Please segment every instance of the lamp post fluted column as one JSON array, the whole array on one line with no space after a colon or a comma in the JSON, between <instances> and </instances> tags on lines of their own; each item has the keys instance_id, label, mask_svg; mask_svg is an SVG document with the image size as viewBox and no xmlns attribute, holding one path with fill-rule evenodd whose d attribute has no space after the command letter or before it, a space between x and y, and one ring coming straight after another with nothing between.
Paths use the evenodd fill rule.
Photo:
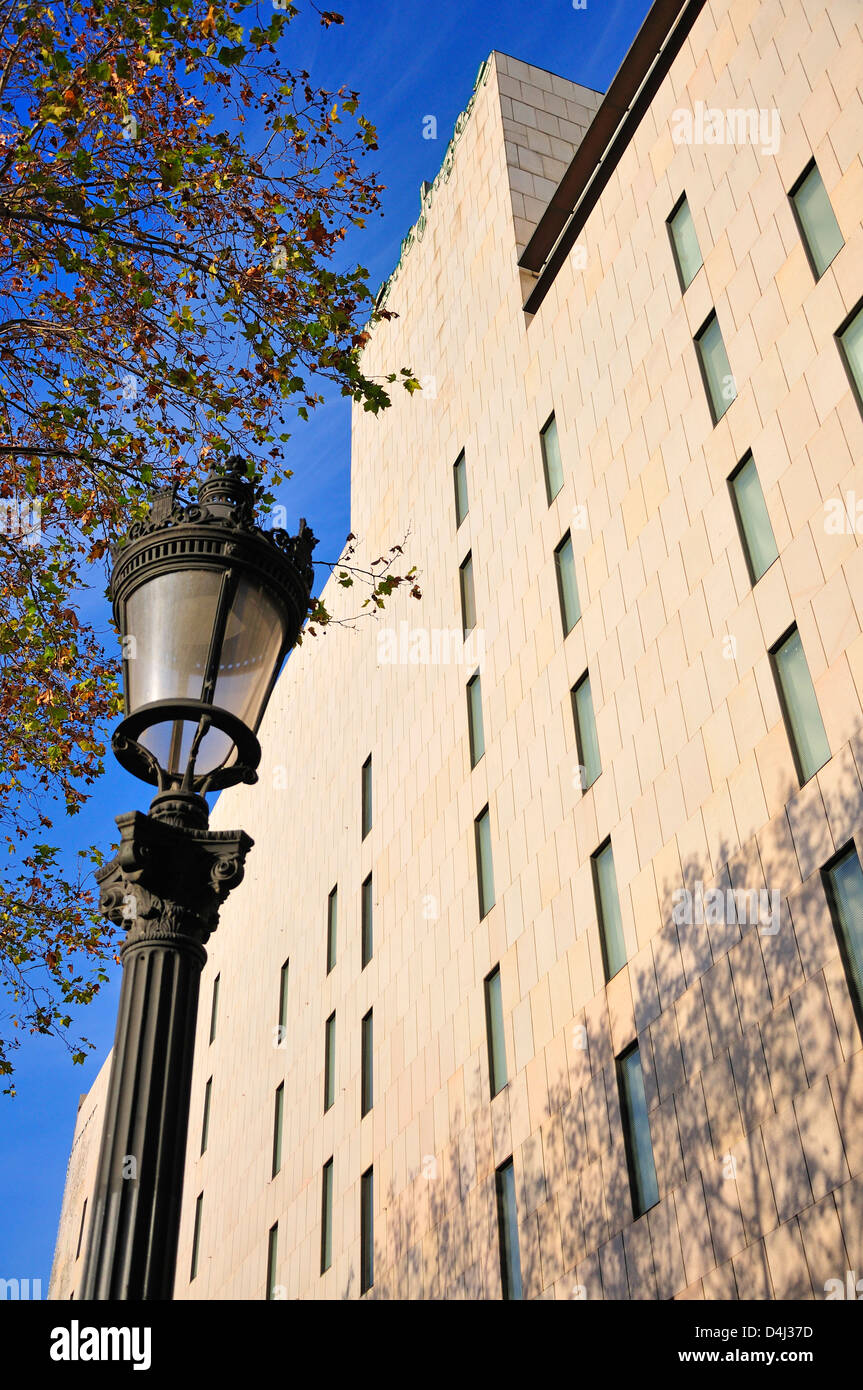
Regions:
<instances>
[{"instance_id":1,"label":"lamp post fluted column","mask_svg":"<svg viewBox=\"0 0 863 1390\"><path fill-rule=\"evenodd\" d=\"M98 873L103 913L128 930L121 952L123 971L116 1035L105 1110L82 1297L101 1300L168 1300L172 1298L181 1207L200 978L206 958L205 943L217 924L219 906L243 876L245 855L253 842L242 832L207 830L207 804L201 797L162 794L148 816L135 812L117 818L122 841L116 858Z\"/></svg>"}]
</instances>

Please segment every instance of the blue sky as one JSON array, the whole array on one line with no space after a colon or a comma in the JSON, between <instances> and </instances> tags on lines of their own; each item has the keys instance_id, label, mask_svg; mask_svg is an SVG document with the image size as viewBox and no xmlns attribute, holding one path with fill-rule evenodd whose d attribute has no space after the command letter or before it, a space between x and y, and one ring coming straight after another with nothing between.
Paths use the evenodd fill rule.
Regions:
<instances>
[{"instance_id":1,"label":"blue sky","mask_svg":"<svg viewBox=\"0 0 863 1390\"><path fill-rule=\"evenodd\" d=\"M291 25L285 43L289 66L308 69L316 86L348 86L361 92L361 110L377 126L380 148L372 160L385 186L383 215L346 247L351 259L367 267L373 291L389 275L398 258L400 242L419 214L419 183L436 177L456 118L469 100L478 67L494 48L604 92L649 8L649 0L589 0L577 10L570 0L461 0L435 4L388 0L330 0L345 18L344 26L321 29L314 13L304 13ZM79 1027L97 1046L85 1066L72 1066L65 1049L52 1039L26 1039L16 1055L18 1098L0 1098L0 1188L4 1197L0 1234L0 1277L42 1279L43 1296L47 1288L78 1097L89 1088L113 1040L119 984L119 967L95 1003L79 1013ZM307 425L299 421L286 451L294 476L280 496L287 508L289 530L303 514L319 537L318 558L336 560L349 527L350 406L337 397L321 408ZM69 855L92 842L108 847L113 841L113 816L134 808L146 809L149 790L111 763L86 808L58 829ZM436 116L438 140L423 139L423 118ZM96 626L108 631L108 603ZM96 595L87 606L88 615L99 609ZM339 640L338 630L325 640Z\"/></svg>"}]
</instances>

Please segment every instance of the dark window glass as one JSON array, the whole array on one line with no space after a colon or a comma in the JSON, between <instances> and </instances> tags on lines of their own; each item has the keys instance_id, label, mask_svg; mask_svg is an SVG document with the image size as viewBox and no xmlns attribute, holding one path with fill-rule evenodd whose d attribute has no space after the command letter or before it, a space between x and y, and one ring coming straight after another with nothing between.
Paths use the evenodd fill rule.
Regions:
<instances>
[{"instance_id":1,"label":"dark window glass","mask_svg":"<svg viewBox=\"0 0 863 1390\"><path fill-rule=\"evenodd\" d=\"M779 556L773 531L753 456L749 451L729 480L735 514L751 582L755 584Z\"/></svg>"},{"instance_id":2,"label":"dark window glass","mask_svg":"<svg viewBox=\"0 0 863 1390\"><path fill-rule=\"evenodd\" d=\"M496 1191L502 1287L503 1300L521 1300L523 1296L519 1248L517 1211L513 1163L511 1158L496 1170Z\"/></svg>"},{"instance_id":3,"label":"dark window glass","mask_svg":"<svg viewBox=\"0 0 863 1390\"><path fill-rule=\"evenodd\" d=\"M328 975L336 964L337 937L337 908L338 890L335 886L328 896L327 915L327 954L326 969Z\"/></svg>"},{"instance_id":4,"label":"dark window glass","mask_svg":"<svg viewBox=\"0 0 863 1390\"><path fill-rule=\"evenodd\" d=\"M367 966L373 956L373 882L371 873L362 884L361 909L361 964L363 969Z\"/></svg>"},{"instance_id":5,"label":"dark window glass","mask_svg":"<svg viewBox=\"0 0 863 1390\"><path fill-rule=\"evenodd\" d=\"M325 1080L324 1109L325 1113L333 1105L335 1096L335 1031L336 1017L334 1012L327 1020L325 1027Z\"/></svg>"},{"instance_id":6,"label":"dark window glass","mask_svg":"<svg viewBox=\"0 0 863 1390\"><path fill-rule=\"evenodd\" d=\"M217 975L213 983L209 1042L211 1043L215 1040L217 1025L220 982L220 975Z\"/></svg>"},{"instance_id":7,"label":"dark window glass","mask_svg":"<svg viewBox=\"0 0 863 1390\"><path fill-rule=\"evenodd\" d=\"M689 205L684 195L679 201L667 222L677 270L682 290L686 290L703 264L702 258Z\"/></svg>"},{"instance_id":8,"label":"dark window glass","mask_svg":"<svg viewBox=\"0 0 863 1390\"><path fill-rule=\"evenodd\" d=\"M737 395L736 386L730 367L718 321L714 310L696 337L695 342L714 423L718 423Z\"/></svg>"},{"instance_id":9,"label":"dark window glass","mask_svg":"<svg viewBox=\"0 0 863 1390\"><path fill-rule=\"evenodd\" d=\"M563 473L557 426L555 417L553 414L540 433L547 498L549 506L561 489L563 482Z\"/></svg>"},{"instance_id":10,"label":"dark window glass","mask_svg":"<svg viewBox=\"0 0 863 1390\"><path fill-rule=\"evenodd\" d=\"M324 1166L322 1174L322 1207L321 1230L321 1274L325 1273L332 1265L332 1220L333 1198L333 1159L331 1158Z\"/></svg>"},{"instance_id":11,"label":"dark window glass","mask_svg":"<svg viewBox=\"0 0 863 1390\"><path fill-rule=\"evenodd\" d=\"M814 687L797 626L770 652L779 697L791 748L801 785L810 779L827 761L831 755Z\"/></svg>"},{"instance_id":12,"label":"dark window glass","mask_svg":"<svg viewBox=\"0 0 863 1390\"><path fill-rule=\"evenodd\" d=\"M455 508L457 528L460 527L468 512L469 507L468 500L466 472L466 464L464 451L462 451L453 468L455 499Z\"/></svg>"},{"instance_id":13,"label":"dark window glass","mask_svg":"<svg viewBox=\"0 0 863 1390\"><path fill-rule=\"evenodd\" d=\"M486 807L475 820L475 833L480 919L484 917L494 905L495 897L492 864L489 807Z\"/></svg>"},{"instance_id":14,"label":"dark window glass","mask_svg":"<svg viewBox=\"0 0 863 1390\"><path fill-rule=\"evenodd\" d=\"M362 1020L361 1047L361 1115L365 1116L373 1106L373 1011L369 1010Z\"/></svg>"},{"instance_id":15,"label":"dark window glass","mask_svg":"<svg viewBox=\"0 0 863 1390\"><path fill-rule=\"evenodd\" d=\"M816 279L820 278L844 245L844 241L818 168L813 159L793 188L790 197L805 248Z\"/></svg>"},{"instance_id":16,"label":"dark window glass","mask_svg":"<svg viewBox=\"0 0 863 1390\"><path fill-rule=\"evenodd\" d=\"M617 1060L617 1074L629 1175L633 1215L636 1219L656 1204L659 1198L642 1068L638 1046L635 1044Z\"/></svg>"},{"instance_id":17,"label":"dark window glass","mask_svg":"<svg viewBox=\"0 0 863 1390\"><path fill-rule=\"evenodd\" d=\"M374 1285L374 1232L373 1209L373 1168L370 1167L361 1177L361 1293L363 1294Z\"/></svg>"},{"instance_id":18,"label":"dark window glass","mask_svg":"<svg viewBox=\"0 0 863 1390\"><path fill-rule=\"evenodd\" d=\"M501 986L500 968L496 967L485 980L485 999L490 1086L491 1096L494 1097L506 1084L508 1080L506 1058Z\"/></svg>"}]
</instances>

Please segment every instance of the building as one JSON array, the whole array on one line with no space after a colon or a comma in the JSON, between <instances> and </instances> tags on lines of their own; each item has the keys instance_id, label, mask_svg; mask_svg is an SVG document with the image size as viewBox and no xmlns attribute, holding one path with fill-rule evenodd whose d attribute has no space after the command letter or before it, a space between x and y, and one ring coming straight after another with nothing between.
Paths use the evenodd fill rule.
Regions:
<instances>
[{"instance_id":1,"label":"building","mask_svg":"<svg viewBox=\"0 0 863 1390\"><path fill-rule=\"evenodd\" d=\"M376 328L364 364L375 373L411 363L425 391L353 423L352 526L373 556L404 537L422 572L422 602L397 593L380 619L308 641L291 657L265 720L261 784L223 794L213 819L254 836L245 882L224 908L203 978L176 1298L825 1298L863 1268L863 629L863 164L863 12L855 0L658 0L606 96L493 52L382 298L400 316ZM80 1107L50 1295L76 1293L107 1069Z\"/></svg>"}]
</instances>

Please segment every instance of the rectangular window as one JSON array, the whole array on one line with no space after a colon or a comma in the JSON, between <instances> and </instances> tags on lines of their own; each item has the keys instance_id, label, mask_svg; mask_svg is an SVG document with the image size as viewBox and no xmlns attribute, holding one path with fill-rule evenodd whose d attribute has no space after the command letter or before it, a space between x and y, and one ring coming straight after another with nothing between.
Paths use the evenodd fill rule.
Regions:
<instances>
[{"instance_id":1,"label":"rectangular window","mask_svg":"<svg viewBox=\"0 0 863 1390\"><path fill-rule=\"evenodd\" d=\"M861 1032L863 1032L863 870L854 844L838 855L830 868L824 871L828 900L853 1003Z\"/></svg>"},{"instance_id":2,"label":"rectangular window","mask_svg":"<svg viewBox=\"0 0 863 1390\"><path fill-rule=\"evenodd\" d=\"M779 556L772 527L754 460L750 450L728 480L738 528L751 582L755 584Z\"/></svg>"},{"instance_id":3,"label":"rectangular window","mask_svg":"<svg viewBox=\"0 0 863 1390\"><path fill-rule=\"evenodd\" d=\"M373 1105L373 1010L369 1010L362 1020L361 1045L361 1116L365 1116L371 1109Z\"/></svg>"},{"instance_id":4,"label":"rectangular window","mask_svg":"<svg viewBox=\"0 0 863 1390\"><path fill-rule=\"evenodd\" d=\"M475 821L475 841L476 849L480 920L489 912L495 901L492 863L489 809L487 805Z\"/></svg>"},{"instance_id":5,"label":"rectangular window","mask_svg":"<svg viewBox=\"0 0 863 1390\"><path fill-rule=\"evenodd\" d=\"M502 1295L503 1300L521 1300L523 1296L519 1248L517 1211L513 1162L511 1157L496 1170L496 1195L501 1271Z\"/></svg>"},{"instance_id":6,"label":"rectangular window","mask_svg":"<svg viewBox=\"0 0 863 1390\"><path fill-rule=\"evenodd\" d=\"M465 454L462 450L453 468L456 524L458 529L464 520L469 510L467 487Z\"/></svg>"},{"instance_id":7,"label":"rectangular window","mask_svg":"<svg viewBox=\"0 0 863 1390\"><path fill-rule=\"evenodd\" d=\"M206 1151L208 1140L212 1086L212 1076L207 1081L205 1089L200 1152L202 1154Z\"/></svg>"},{"instance_id":8,"label":"rectangular window","mask_svg":"<svg viewBox=\"0 0 863 1390\"><path fill-rule=\"evenodd\" d=\"M506 1084L508 1080L506 1058L500 970L499 965L485 979L485 1003L490 1086L490 1091L492 1099Z\"/></svg>"},{"instance_id":9,"label":"rectangular window","mask_svg":"<svg viewBox=\"0 0 863 1390\"><path fill-rule=\"evenodd\" d=\"M790 199L804 246L806 250L816 280L820 278L844 245L844 241L819 171L813 158L790 192Z\"/></svg>"},{"instance_id":10,"label":"rectangular window","mask_svg":"<svg viewBox=\"0 0 863 1390\"><path fill-rule=\"evenodd\" d=\"M333 1161L332 1156L322 1169L322 1205L321 1228L321 1274L325 1273L332 1265L332 1229L333 1207Z\"/></svg>"},{"instance_id":11,"label":"rectangular window","mask_svg":"<svg viewBox=\"0 0 863 1390\"><path fill-rule=\"evenodd\" d=\"M374 1280L374 1233L373 1210L373 1169L371 1166L361 1177L361 1295L373 1286Z\"/></svg>"},{"instance_id":12,"label":"rectangular window","mask_svg":"<svg viewBox=\"0 0 863 1390\"><path fill-rule=\"evenodd\" d=\"M370 831L372 824L372 758L370 753L362 768L362 787L361 791L362 801L362 838L364 839Z\"/></svg>"},{"instance_id":13,"label":"rectangular window","mask_svg":"<svg viewBox=\"0 0 863 1390\"><path fill-rule=\"evenodd\" d=\"M334 1011L327 1020L325 1027L325 1074L324 1097L324 1113L333 1105L335 1097L335 1031L336 1017Z\"/></svg>"},{"instance_id":14,"label":"rectangular window","mask_svg":"<svg viewBox=\"0 0 863 1390\"><path fill-rule=\"evenodd\" d=\"M464 638L476 627L476 613L472 561L472 556L469 551L459 570L463 634Z\"/></svg>"},{"instance_id":15,"label":"rectangular window","mask_svg":"<svg viewBox=\"0 0 863 1390\"><path fill-rule=\"evenodd\" d=\"M863 302L857 306L836 335L845 367L852 385L859 408L863 411Z\"/></svg>"},{"instance_id":16,"label":"rectangular window","mask_svg":"<svg viewBox=\"0 0 863 1390\"><path fill-rule=\"evenodd\" d=\"M196 1278L198 1267L202 1216L203 1192L200 1192L196 1200L190 1273L190 1282Z\"/></svg>"},{"instance_id":17,"label":"rectangular window","mask_svg":"<svg viewBox=\"0 0 863 1390\"><path fill-rule=\"evenodd\" d=\"M556 420L553 413L540 433L547 501L549 506L563 486L563 473Z\"/></svg>"},{"instance_id":18,"label":"rectangular window","mask_svg":"<svg viewBox=\"0 0 863 1390\"><path fill-rule=\"evenodd\" d=\"M714 423L718 423L736 396L736 388L715 311L713 311L695 338L698 357Z\"/></svg>"},{"instance_id":19,"label":"rectangular window","mask_svg":"<svg viewBox=\"0 0 863 1390\"><path fill-rule=\"evenodd\" d=\"M475 767L484 754L485 750L481 694L481 681L479 671L472 676L467 685L467 696L468 722L471 768Z\"/></svg>"},{"instance_id":20,"label":"rectangular window","mask_svg":"<svg viewBox=\"0 0 863 1390\"><path fill-rule=\"evenodd\" d=\"M85 1226L88 1199L85 1198L83 1205L77 1243L75 1260L77 1260L80 1256Z\"/></svg>"},{"instance_id":21,"label":"rectangular window","mask_svg":"<svg viewBox=\"0 0 863 1390\"><path fill-rule=\"evenodd\" d=\"M373 880L370 873L362 885L361 908L361 969L365 968L371 960L373 953Z\"/></svg>"},{"instance_id":22,"label":"rectangular window","mask_svg":"<svg viewBox=\"0 0 863 1390\"><path fill-rule=\"evenodd\" d=\"M642 1067L637 1043L616 1059L616 1066L633 1213L635 1220L658 1203L659 1198Z\"/></svg>"},{"instance_id":23,"label":"rectangular window","mask_svg":"<svg viewBox=\"0 0 863 1390\"><path fill-rule=\"evenodd\" d=\"M575 566L570 532L567 532L554 552L557 582L564 636L568 636L581 617L581 613L575 573Z\"/></svg>"},{"instance_id":24,"label":"rectangular window","mask_svg":"<svg viewBox=\"0 0 863 1390\"><path fill-rule=\"evenodd\" d=\"M327 950L326 969L327 975L331 972L336 962L337 934L337 906L338 890L335 886L328 896L327 917Z\"/></svg>"},{"instance_id":25,"label":"rectangular window","mask_svg":"<svg viewBox=\"0 0 863 1390\"><path fill-rule=\"evenodd\" d=\"M589 788L601 773L601 766L597 733L589 673L585 673L573 689L571 694L575 727L577 751L580 768L582 790Z\"/></svg>"},{"instance_id":26,"label":"rectangular window","mask_svg":"<svg viewBox=\"0 0 863 1390\"><path fill-rule=\"evenodd\" d=\"M282 1045L286 1036L286 1030L288 999L289 973L289 960L286 960L281 968L280 974L279 995L278 1045Z\"/></svg>"},{"instance_id":27,"label":"rectangular window","mask_svg":"<svg viewBox=\"0 0 863 1390\"><path fill-rule=\"evenodd\" d=\"M703 262L688 202L684 194L679 200L667 221L675 262L680 284L683 291L687 289L702 266Z\"/></svg>"},{"instance_id":28,"label":"rectangular window","mask_svg":"<svg viewBox=\"0 0 863 1390\"><path fill-rule=\"evenodd\" d=\"M273 1301L276 1296L276 1274L278 1247L278 1222L270 1228L268 1235L268 1250L266 1284L266 1301Z\"/></svg>"},{"instance_id":29,"label":"rectangular window","mask_svg":"<svg viewBox=\"0 0 863 1390\"><path fill-rule=\"evenodd\" d=\"M592 865L597 912L606 980L610 981L626 963L626 950L611 842L609 838L592 856Z\"/></svg>"},{"instance_id":30,"label":"rectangular window","mask_svg":"<svg viewBox=\"0 0 863 1390\"><path fill-rule=\"evenodd\" d=\"M800 783L804 784L827 762L831 755L813 684L796 624L770 652L777 690Z\"/></svg>"},{"instance_id":31,"label":"rectangular window","mask_svg":"<svg viewBox=\"0 0 863 1390\"><path fill-rule=\"evenodd\" d=\"M284 1082L278 1086L275 1095L275 1102L271 1177L275 1177L281 1169L284 1098Z\"/></svg>"},{"instance_id":32,"label":"rectangular window","mask_svg":"<svg viewBox=\"0 0 863 1390\"><path fill-rule=\"evenodd\" d=\"M220 974L216 976L213 985L209 1041L211 1045L214 1040L216 1035L218 1012L220 981Z\"/></svg>"}]
</instances>

